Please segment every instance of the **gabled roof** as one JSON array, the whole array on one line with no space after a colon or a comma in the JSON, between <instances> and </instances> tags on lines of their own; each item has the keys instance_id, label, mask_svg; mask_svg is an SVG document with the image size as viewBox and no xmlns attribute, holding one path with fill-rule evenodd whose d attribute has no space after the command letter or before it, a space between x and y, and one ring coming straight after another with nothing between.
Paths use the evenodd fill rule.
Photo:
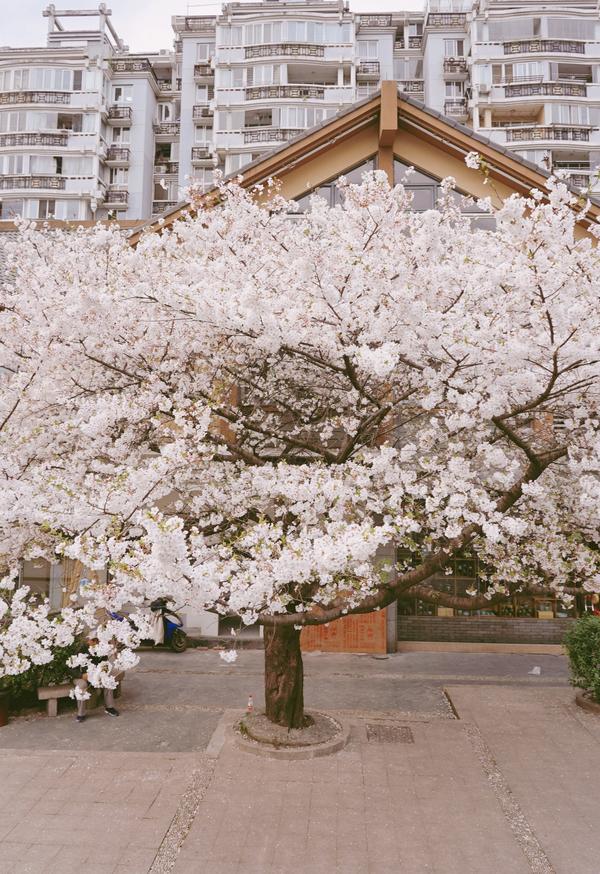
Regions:
<instances>
[{"instance_id":1,"label":"gabled roof","mask_svg":"<svg viewBox=\"0 0 600 874\"><path fill-rule=\"evenodd\" d=\"M340 175L351 166L345 148L352 140L356 146L353 155L366 148L379 154L379 167L388 170L391 183L394 155L420 169L432 171L435 149L441 166L441 154L454 161L455 173L432 173L438 177L461 174L460 189L476 196L493 194L490 189L481 189L483 181L481 172L464 167L464 156L470 152L478 152L485 161L499 201L512 193L527 194L533 188L544 190L550 174L517 154L430 108L404 93L398 93L396 81L382 82L381 90L371 97L355 104L320 125L310 129L244 167L242 186L251 187L272 178L284 184L283 193L290 198L303 193L298 181L306 176L305 190L328 180L323 176L319 178L314 166L318 158L327 155L327 161L321 161L322 168L336 166L336 174ZM135 245L143 231L167 228L191 208L190 202L183 202L131 231L130 240ZM588 215L580 221L585 228L600 218L600 201L593 199ZM429 148L429 167L422 166L419 159L426 155L416 143ZM203 196L204 203L214 203L214 189Z\"/></svg>"}]
</instances>

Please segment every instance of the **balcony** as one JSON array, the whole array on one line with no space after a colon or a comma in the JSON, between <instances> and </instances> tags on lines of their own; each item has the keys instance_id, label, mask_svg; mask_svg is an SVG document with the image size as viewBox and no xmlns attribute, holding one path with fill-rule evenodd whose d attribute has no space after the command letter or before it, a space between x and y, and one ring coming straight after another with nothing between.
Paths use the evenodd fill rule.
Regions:
<instances>
[{"instance_id":1,"label":"balcony","mask_svg":"<svg viewBox=\"0 0 600 874\"><path fill-rule=\"evenodd\" d=\"M545 140L589 142L590 136L590 129L582 127L572 127L532 126L523 128L512 127L506 129L506 142L524 142Z\"/></svg>"},{"instance_id":2,"label":"balcony","mask_svg":"<svg viewBox=\"0 0 600 874\"><path fill-rule=\"evenodd\" d=\"M249 59L278 56L295 57L305 57L324 58L324 45L291 43L280 43L278 44L272 44L249 46L245 48L245 58Z\"/></svg>"},{"instance_id":3,"label":"balcony","mask_svg":"<svg viewBox=\"0 0 600 874\"><path fill-rule=\"evenodd\" d=\"M0 147L33 146L50 146L63 148L68 145L68 133L64 132L52 133L30 132L19 133L0 134Z\"/></svg>"},{"instance_id":4,"label":"balcony","mask_svg":"<svg viewBox=\"0 0 600 874\"><path fill-rule=\"evenodd\" d=\"M178 201L168 200L160 200L158 201L153 201L152 210L153 215L156 215L173 208L177 205Z\"/></svg>"},{"instance_id":5,"label":"balcony","mask_svg":"<svg viewBox=\"0 0 600 874\"><path fill-rule=\"evenodd\" d=\"M380 14L362 14L358 16L359 22L359 26L364 27L392 27L392 15Z\"/></svg>"},{"instance_id":6,"label":"balcony","mask_svg":"<svg viewBox=\"0 0 600 874\"><path fill-rule=\"evenodd\" d=\"M409 36L408 41L408 49L421 49L422 47L423 37L420 35L415 35L413 36Z\"/></svg>"},{"instance_id":7,"label":"balcony","mask_svg":"<svg viewBox=\"0 0 600 874\"><path fill-rule=\"evenodd\" d=\"M412 79L410 80L398 80L398 88L400 92L411 94L419 94L423 95L424 91L424 79Z\"/></svg>"},{"instance_id":8,"label":"balcony","mask_svg":"<svg viewBox=\"0 0 600 874\"><path fill-rule=\"evenodd\" d=\"M216 23L214 16L176 16L174 19L174 26L178 32L182 31L201 32L203 31L214 32Z\"/></svg>"},{"instance_id":9,"label":"balcony","mask_svg":"<svg viewBox=\"0 0 600 874\"><path fill-rule=\"evenodd\" d=\"M179 162L165 162L159 163L154 166L154 174L159 175L177 175L179 171Z\"/></svg>"},{"instance_id":10,"label":"balcony","mask_svg":"<svg viewBox=\"0 0 600 874\"><path fill-rule=\"evenodd\" d=\"M174 83L170 80L158 80L158 87L161 92L172 92L181 91L181 84L182 82L181 78L177 78Z\"/></svg>"},{"instance_id":11,"label":"balcony","mask_svg":"<svg viewBox=\"0 0 600 874\"><path fill-rule=\"evenodd\" d=\"M284 142L292 139L302 133L302 130L294 129L265 129L261 130L248 130L244 131L244 144L259 143Z\"/></svg>"},{"instance_id":12,"label":"balcony","mask_svg":"<svg viewBox=\"0 0 600 874\"><path fill-rule=\"evenodd\" d=\"M198 81L208 80L213 79L215 74L214 70L210 64L203 63L199 63L194 65L194 79Z\"/></svg>"},{"instance_id":13,"label":"balcony","mask_svg":"<svg viewBox=\"0 0 600 874\"><path fill-rule=\"evenodd\" d=\"M432 28L461 27L465 27L466 23L466 13L455 13L450 12L446 13L428 13L426 26Z\"/></svg>"},{"instance_id":14,"label":"balcony","mask_svg":"<svg viewBox=\"0 0 600 874\"><path fill-rule=\"evenodd\" d=\"M0 93L0 105L33 104L51 104L68 105L71 101L71 92L45 91L14 91Z\"/></svg>"},{"instance_id":15,"label":"balcony","mask_svg":"<svg viewBox=\"0 0 600 874\"><path fill-rule=\"evenodd\" d=\"M379 80L380 76L380 65L379 61L360 61L356 68L357 79L366 80Z\"/></svg>"},{"instance_id":16,"label":"balcony","mask_svg":"<svg viewBox=\"0 0 600 874\"><path fill-rule=\"evenodd\" d=\"M192 148L192 163L203 163L208 162L213 163L213 158L211 154L210 148L207 146L197 146Z\"/></svg>"},{"instance_id":17,"label":"balcony","mask_svg":"<svg viewBox=\"0 0 600 874\"><path fill-rule=\"evenodd\" d=\"M65 190L66 181L64 177L60 176L28 176L11 175L7 176L0 176L0 190L27 189L61 190Z\"/></svg>"},{"instance_id":18,"label":"balcony","mask_svg":"<svg viewBox=\"0 0 600 874\"><path fill-rule=\"evenodd\" d=\"M106 163L117 165L118 164L124 165L129 163L130 157L130 149L126 147L111 145L107 151L105 159Z\"/></svg>"},{"instance_id":19,"label":"balcony","mask_svg":"<svg viewBox=\"0 0 600 874\"><path fill-rule=\"evenodd\" d=\"M149 60L145 58L140 58L138 59L127 59L111 60L110 63L111 68L114 73L134 73L141 72L149 73L157 83L157 79L151 64Z\"/></svg>"},{"instance_id":20,"label":"balcony","mask_svg":"<svg viewBox=\"0 0 600 874\"><path fill-rule=\"evenodd\" d=\"M211 122L214 117L214 110L208 106L202 105L195 105L193 108L193 120L197 122L200 121Z\"/></svg>"},{"instance_id":21,"label":"balcony","mask_svg":"<svg viewBox=\"0 0 600 874\"><path fill-rule=\"evenodd\" d=\"M180 122L155 122L153 125L153 131L156 136L167 136L165 137L179 136L180 130Z\"/></svg>"},{"instance_id":22,"label":"balcony","mask_svg":"<svg viewBox=\"0 0 600 874\"><path fill-rule=\"evenodd\" d=\"M588 189L592 181L591 174L579 173L570 173L567 178L567 182L571 187L579 189Z\"/></svg>"},{"instance_id":23,"label":"balcony","mask_svg":"<svg viewBox=\"0 0 600 874\"><path fill-rule=\"evenodd\" d=\"M584 83L568 82L550 82L546 83L540 82L534 83L530 82L519 84L507 84L504 89L504 96L507 98L514 98L534 96L554 96L587 97L587 88Z\"/></svg>"},{"instance_id":24,"label":"balcony","mask_svg":"<svg viewBox=\"0 0 600 874\"><path fill-rule=\"evenodd\" d=\"M462 79L467 77L468 73L467 59L462 57L459 58L449 57L444 59L443 66L444 77L447 79Z\"/></svg>"},{"instance_id":25,"label":"balcony","mask_svg":"<svg viewBox=\"0 0 600 874\"><path fill-rule=\"evenodd\" d=\"M120 186L109 185L107 191L104 203L104 206L109 208L124 209L128 207L128 190Z\"/></svg>"},{"instance_id":26,"label":"balcony","mask_svg":"<svg viewBox=\"0 0 600 874\"><path fill-rule=\"evenodd\" d=\"M247 100L284 99L314 99L323 100L325 95L325 86L313 85L273 85L271 86L261 86L246 88L245 93Z\"/></svg>"},{"instance_id":27,"label":"balcony","mask_svg":"<svg viewBox=\"0 0 600 874\"><path fill-rule=\"evenodd\" d=\"M503 43L504 54L546 53L557 54L565 53L570 54L585 54L585 41L561 40L535 39L533 40L515 40Z\"/></svg>"},{"instance_id":28,"label":"balcony","mask_svg":"<svg viewBox=\"0 0 600 874\"><path fill-rule=\"evenodd\" d=\"M118 122L119 126L121 126L132 123L132 108L129 106L114 105L109 107L108 112L108 122Z\"/></svg>"},{"instance_id":29,"label":"balcony","mask_svg":"<svg viewBox=\"0 0 600 874\"><path fill-rule=\"evenodd\" d=\"M465 98L454 98L456 99L446 100L444 104L444 113L449 116L455 118L465 118L467 115L467 102Z\"/></svg>"}]
</instances>

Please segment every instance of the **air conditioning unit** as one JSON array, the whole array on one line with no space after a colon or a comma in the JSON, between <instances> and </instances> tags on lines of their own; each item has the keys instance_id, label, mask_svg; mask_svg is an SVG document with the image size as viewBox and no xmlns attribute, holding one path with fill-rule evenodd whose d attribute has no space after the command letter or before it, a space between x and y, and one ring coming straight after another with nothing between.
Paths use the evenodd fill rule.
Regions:
<instances>
[{"instance_id":1,"label":"air conditioning unit","mask_svg":"<svg viewBox=\"0 0 600 874\"><path fill-rule=\"evenodd\" d=\"M479 84L478 89L480 94L489 94L490 92L490 85L487 83L483 83Z\"/></svg>"}]
</instances>

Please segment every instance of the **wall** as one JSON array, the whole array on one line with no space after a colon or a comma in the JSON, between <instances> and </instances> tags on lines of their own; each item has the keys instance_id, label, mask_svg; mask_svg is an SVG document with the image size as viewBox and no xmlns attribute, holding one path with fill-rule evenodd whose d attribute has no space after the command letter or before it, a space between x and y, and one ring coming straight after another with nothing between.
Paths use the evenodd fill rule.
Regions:
<instances>
[{"instance_id":1,"label":"wall","mask_svg":"<svg viewBox=\"0 0 600 874\"><path fill-rule=\"evenodd\" d=\"M434 641L488 643L523 643L560 644L573 619L554 619L483 617L440 617L402 616L397 620L398 641Z\"/></svg>"}]
</instances>

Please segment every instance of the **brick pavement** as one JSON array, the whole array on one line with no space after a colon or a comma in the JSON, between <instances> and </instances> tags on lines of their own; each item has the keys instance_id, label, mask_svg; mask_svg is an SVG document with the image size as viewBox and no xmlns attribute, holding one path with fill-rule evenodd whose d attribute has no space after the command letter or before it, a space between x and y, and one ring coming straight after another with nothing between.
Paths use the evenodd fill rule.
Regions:
<instances>
[{"instance_id":1,"label":"brick pavement","mask_svg":"<svg viewBox=\"0 0 600 874\"><path fill-rule=\"evenodd\" d=\"M0 874L114 874L147 874L189 779L191 770L208 766L205 757L199 754L77 753L1 750L0 755Z\"/></svg>"},{"instance_id":2,"label":"brick pavement","mask_svg":"<svg viewBox=\"0 0 600 874\"><path fill-rule=\"evenodd\" d=\"M368 743L364 720L354 720L351 744L336 756L304 761L277 761L251 756L227 744L222 752L213 779L179 855L174 874L352 874L476 874L488 868L498 874L530 874L530 869L491 790L460 722L440 719L427 721L402 721L411 728L415 743Z\"/></svg>"},{"instance_id":3,"label":"brick pavement","mask_svg":"<svg viewBox=\"0 0 600 874\"><path fill-rule=\"evenodd\" d=\"M573 689L530 689L527 694L513 687L481 686L476 687L456 686L448 689L453 702L462 718L476 724L557 874L598 874L600 870L600 781L598 777L600 746L600 717L586 712L575 705Z\"/></svg>"}]
</instances>

